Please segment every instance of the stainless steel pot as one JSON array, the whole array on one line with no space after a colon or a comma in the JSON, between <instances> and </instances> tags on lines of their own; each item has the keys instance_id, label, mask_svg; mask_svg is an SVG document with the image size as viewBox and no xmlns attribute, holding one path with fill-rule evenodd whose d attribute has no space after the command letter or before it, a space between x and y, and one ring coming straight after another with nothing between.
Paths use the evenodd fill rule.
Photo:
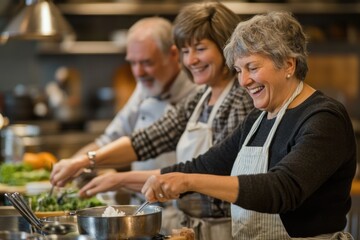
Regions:
<instances>
[{"instance_id":1,"label":"stainless steel pot","mask_svg":"<svg viewBox=\"0 0 360 240\"><path fill-rule=\"evenodd\" d=\"M4 231L0 231L0 239L3 240L97 240L89 236L83 235L65 235L67 236L59 235L42 235L34 233L20 232Z\"/></svg>"},{"instance_id":2,"label":"stainless steel pot","mask_svg":"<svg viewBox=\"0 0 360 240\"><path fill-rule=\"evenodd\" d=\"M2 145L1 148L2 156L5 162L22 162L23 155L26 151L33 152L40 150L40 137L39 139L40 131L40 127L35 125L19 124L14 124L2 129L1 134L1 141Z\"/></svg>"},{"instance_id":3,"label":"stainless steel pot","mask_svg":"<svg viewBox=\"0 0 360 240\"><path fill-rule=\"evenodd\" d=\"M18 231L0 231L0 239L3 240L36 240L43 239L41 235L35 234L31 234L26 232Z\"/></svg>"},{"instance_id":4,"label":"stainless steel pot","mask_svg":"<svg viewBox=\"0 0 360 240\"><path fill-rule=\"evenodd\" d=\"M0 231L7 231L16 232L14 231L28 232L32 229L30 225L20 214L14 207L10 206L0 206Z\"/></svg>"},{"instance_id":5,"label":"stainless steel pot","mask_svg":"<svg viewBox=\"0 0 360 240\"><path fill-rule=\"evenodd\" d=\"M75 216L70 216L66 215L68 216L59 216L49 217L41 218L41 221L46 224L46 223L50 223L57 222L63 224L71 224L75 226L75 233L78 234L77 221L77 217Z\"/></svg>"},{"instance_id":6,"label":"stainless steel pot","mask_svg":"<svg viewBox=\"0 0 360 240\"><path fill-rule=\"evenodd\" d=\"M139 206L135 205L117 205L112 207L118 210L125 212L125 216L113 217L101 217L105 210L106 206L83 209L76 212L78 225L78 229L80 234L90 235L96 239L111 240L126 239L134 237L146 237L158 235L161 228L162 208L157 206L149 205L142 210L144 214L134 216L133 214Z\"/></svg>"}]
</instances>

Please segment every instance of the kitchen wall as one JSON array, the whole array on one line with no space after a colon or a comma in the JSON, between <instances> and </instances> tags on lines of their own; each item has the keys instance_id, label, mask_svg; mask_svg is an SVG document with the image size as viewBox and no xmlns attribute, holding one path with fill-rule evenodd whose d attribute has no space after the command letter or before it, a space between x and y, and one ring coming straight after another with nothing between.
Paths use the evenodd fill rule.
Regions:
<instances>
[{"instance_id":1,"label":"kitchen wall","mask_svg":"<svg viewBox=\"0 0 360 240\"><path fill-rule=\"evenodd\" d=\"M323 64L319 67L319 60L309 62L315 66L310 68L309 76L314 84L332 94L344 102L354 118L360 119L360 108L357 107L360 102L359 85L359 67L360 45L359 28L352 23L360 21L360 13L340 6L337 10L331 9L324 11L319 10L320 14L312 13L303 13L300 9L297 15L311 38L310 54L318 56ZM124 53L118 52L98 54L84 54L53 52L45 52L39 49L40 43L28 41L11 41L4 45L0 45L0 93L11 91L18 83L39 88L44 88L46 84L53 80L56 69L61 66L67 66L77 69L80 73L82 88L82 97L87 120L96 118L92 108L93 99L97 90L104 87L112 87L117 70L124 64ZM90 42L95 41L110 42L112 33L120 29L125 29L132 25L138 18L156 14L155 9L149 9L154 13L126 14L119 9L119 14L99 14L95 13L89 14L71 12L73 8L65 4L65 16L74 28L77 34L77 40ZM338 93L333 93L332 90L338 90L337 84L343 85L351 77L351 88L356 88L355 95L349 100L340 99ZM330 90L326 77L321 72L330 72L326 70L338 71L335 75L338 80ZM168 14L164 11L160 14L172 20L177 15L173 12ZM0 28L4 27L7 18L3 16L0 20ZM241 14L245 20L256 8L250 8L248 14ZM343 59L350 55L351 65L344 64ZM139 11L149 11L144 7L140 6ZM291 9L298 10L290 5L282 5ZM245 12L241 8L234 11ZM328 55L335 61L330 62Z\"/></svg>"},{"instance_id":2,"label":"kitchen wall","mask_svg":"<svg viewBox=\"0 0 360 240\"><path fill-rule=\"evenodd\" d=\"M127 29L136 21L140 18L155 15L153 14L129 15L113 14L95 15L64 14L65 18L69 21L77 34L76 43L84 43L73 48L75 52L68 52L53 48L44 50L47 45L42 42L13 40L3 45L0 44L0 77L1 81L0 88L0 112L4 112L4 100L1 100L7 93L13 91L15 87L21 84L32 89L36 88L42 91L48 83L54 80L56 70L62 66L69 67L77 70L81 79L81 94L82 104L86 119L111 118L107 111L106 116L96 113L96 99L99 93L99 89L103 89L108 92L116 85L118 71L125 63L124 59L125 53L123 50L118 51L112 46L113 34L120 30ZM11 17L9 12L15 13L19 7L19 1L14 1L12 7L9 4L7 9L0 13L0 31L4 28ZM99 43L99 45L87 47L82 53L77 50L90 43ZM164 14L162 15L172 20L174 16ZM100 50L103 48L108 49L114 48L114 51ZM114 114L117 107L118 106L114 106ZM100 49L98 52L96 48Z\"/></svg>"},{"instance_id":3,"label":"kitchen wall","mask_svg":"<svg viewBox=\"0 0 360 240\"><path fill-rule=\"evenodd\" d=\"M21 84L31 87L35 87L43 89L47 83L54 80L54 75L57 68L61 66L71 67L79 70L81 79L83 100L86 106L94 95L96 90L103 87L112 87L112 81L117 68L121 66L124 62L122 54L96 55L41 55L37 50L37 42L15 41L17 42L10 42L0 47L0 69L1 77L0 92L5 92L12 91L16 85Z\"/></svg>"}]
</instances>

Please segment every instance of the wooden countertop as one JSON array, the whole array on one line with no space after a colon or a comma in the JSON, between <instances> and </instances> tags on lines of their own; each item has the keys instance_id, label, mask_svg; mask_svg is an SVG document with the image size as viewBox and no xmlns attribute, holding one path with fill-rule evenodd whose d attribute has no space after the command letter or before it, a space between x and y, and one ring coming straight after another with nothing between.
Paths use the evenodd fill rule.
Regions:
<instances>
[{"instance_id":1,"label":"wooden countertop","mask_svg":"<svg viewBox=\"0 0 360 240\"><path fill-rule=\"evenodd\" d=\"M24 193L26 188L24 187L26 186L9 186L5 184L0 183L0 193L15 192Z\"/></svg>"}]
</instances>

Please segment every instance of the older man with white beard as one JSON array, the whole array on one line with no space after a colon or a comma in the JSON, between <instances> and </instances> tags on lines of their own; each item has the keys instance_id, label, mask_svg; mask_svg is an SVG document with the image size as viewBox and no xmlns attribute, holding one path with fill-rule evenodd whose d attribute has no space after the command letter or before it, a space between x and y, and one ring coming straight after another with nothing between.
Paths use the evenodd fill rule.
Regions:
<instances>
[{"instance_id":1,"label":"older man with white beard","mask_svg":"<svg viewBox=\"0 0 360 240\"><path fill-rule=\"evenodd\" d=\"M126 104L117 114L105 130L103 134L89 144L80 149L71 159L75 159L94 158L94 151L123 136L129 136L134 130L147 127L158 119L170 108L190 94L196 91L197 87L188 77L185 72L181 71L181 66L179 62L179 53L172 39L172 24L168 20L158 17L150 17L139 20L128 30L126 53L126 60L130 63L132 72L137 82L137 86ZM161 168L172 164L176 162L176 158L174 152L170 152L162 155L151 161L145 161L133 163L132 170L147 170ZM61 168L70 161L64 159L54 165L54 169ZM80 171L76 176L81 175Z\"/></svg>"}]
</instances>

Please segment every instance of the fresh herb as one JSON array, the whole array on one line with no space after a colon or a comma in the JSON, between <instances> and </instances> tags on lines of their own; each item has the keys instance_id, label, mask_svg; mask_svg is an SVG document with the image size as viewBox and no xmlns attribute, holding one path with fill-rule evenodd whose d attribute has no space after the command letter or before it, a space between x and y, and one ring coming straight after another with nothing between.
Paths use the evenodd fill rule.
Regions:
<instances>
[{"instance_id":1,"label":"fresh herb","mask_svg":"<svg viewBox=\"0 0 360 240\"><path fill-rule=\"evenodd\" d=\"M72 211L81 209L86 208L106 205L95 197L90 198L86 199L80 199L76 193L76 191L70 190L58 196L50 196L46 193L42 193L37 195L31 196L27 196L30 203L31 208L35 211L47 212L50 211Z\"/></svg>"},{"instance_id":2,"label":"fresh herb","mask_svg":"<svg viewBox=\"0 0 360 240\"><path fill-rule=\"evenodd\" d=\"M6 184L12 186L22 186L29 182L35 181L39 181L48 180L50 176L50 172L48 170L44 169L38 169L34 170L30 165L22 163L4 163L0 165L0 183Z\"/></svg>"}]
</instances>

